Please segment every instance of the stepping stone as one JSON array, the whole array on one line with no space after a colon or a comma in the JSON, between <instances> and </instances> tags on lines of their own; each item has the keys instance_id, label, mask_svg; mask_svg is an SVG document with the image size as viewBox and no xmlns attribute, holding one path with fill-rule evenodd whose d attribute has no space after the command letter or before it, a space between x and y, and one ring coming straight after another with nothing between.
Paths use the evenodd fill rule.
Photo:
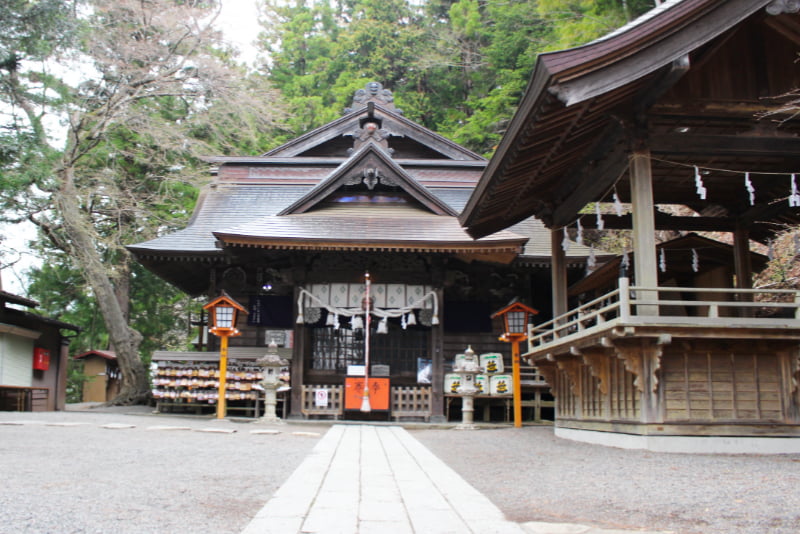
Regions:
<instances>
[{"instance_id":1,"label":"stepping stone","mask_svg":"<svg viewBox=\"0 0 800 534\"><path fill-rule=\"evenodd\" d=\"M64 427L73 427L89 425L89 423L79 422L49 422L44 424L47 426Z\"/></svg>"},{"instance_id":2,"label":"stepping stone","mask_svg":"<svg viewBox=\"0 0 800 534\"><path fill-rule=\"evenodd\" d=\"M236 432L238 431L234 429L216 428L204 428L202 429L196 429L195 431L201 432L214 433L218 433L231 434Z\"/></svg>"},{"instance_id":3,"label":"stepping stone","mask_svg":"<svg viewBox=\"0 0 800 534\"><path fill-rule=\"evenodd\" d=\"M282 431L274 430L270 430L266 429L264 430L251 430L250 432L251 434L262 435L271 435L280 434L281 432Z\"/></svg>"},{"instance_id":4,"label":"stepping stone","mask_svg":"<svg viewBox=\"0 0 800 534\"><path fill-rule=\"evenodd\" d=\"M191 427L183 426L150 426L145 430L151 430L158 431L162 430L166 431L181 430L187 431L191 430Z\"/></svg>"},{"instance_id":5,"label":"stepping stone","mask_svg":"<svg viewBox=\"0 0 800 534\"><path fill-rule=\"evenodd\" d=\"M124 429L135 428L135 425L130 424L116 423L109 423L111 424L106 424L101 426L102 428L111 429Z\"/></svg>"},{"instance_id":6,"label":"stepping stone","mask_svg":"<svg viewBox=\"0 0 800 534\"><path fill-rule=\"evenodd\" d=\"M292 435L298 436L315 437L319 437L321 433L312 432L299 431L295 432L292 432Z\"/></svg>"}]
</instances>

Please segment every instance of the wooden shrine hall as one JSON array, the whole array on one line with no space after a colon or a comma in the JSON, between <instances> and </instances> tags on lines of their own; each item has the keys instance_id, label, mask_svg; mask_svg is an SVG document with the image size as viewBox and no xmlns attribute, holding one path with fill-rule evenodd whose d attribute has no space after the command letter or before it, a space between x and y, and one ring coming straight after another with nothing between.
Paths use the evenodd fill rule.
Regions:
<instances>
[{"instance_id":1,"label":"wooden shrine hall","mask_svg":"<svg viewBox=\"0 0 800 534\"><path fill-rule=\"evenodd\" d=\"M384 389L381 402L372 399L372 410L387 416L444 420L446 411L445 377L455 356L471 345L476 353L508 353L509 347L497 339L502 327L489 316L516 297L550 315L550 232L535 218L525 218L511 228L475 239L462 228L457 217L485 169L488 160L405 118L395 105L392 93L374 81L355 93L352 105L340 118L259 156L211 157L214 177L203 191L187 228L128 248L144 266L189 294L213 299L223 290L248 310L237 326L243 335L231 339L231 355L246 354L252 359L274 341L282 357L290 359L290 417L322 416L347 417L354 406L346 404L346 379L356 378L365 359L364 293L366 272L371 278L370 375ZM159 359L178 362L159 374L168 385L177 381L168 374L186 370L196 356L198 372L209 374L207 357L159 352ZM565 266L573 282L583 275L589 249L573 243ZM528 376L529 393L535 397L546 385L539 375ZM163 396L191 396L196 392L159 390ZM242 381L242 399L251 395L248 379ZM215 337L208 340L214 350Z\"/></svg>"},{"instance_id":2,"label":"wooden shrine hall","mask_svg":"<svg viewBox=\"0 0 800 534\"><path fill-rule=\"evenodd\" d=\"M515 118L459 219L473 237L487 236L533 215L545 223L552 235L554 318L531 329L527 359L537 366L555 390L557 435L597 443L660 450L714 452L800 452L800 311L797 291L752 290L753 257L750 242L768 243L776 234L799 224L800 121L795 117L800 79L800 15L791 3L780 0L669 0L630 24L585 46L541 55ZM579 222L584 227L631 229L636 262L603 293L571 305L565 266L558 243ZM656 246L655 231L727 232L733 247L727 275L699 278L687 267L699 258ZM664 257L668 266L683 261L682 275L658 279Z\"/></svg>"}]
</instances>

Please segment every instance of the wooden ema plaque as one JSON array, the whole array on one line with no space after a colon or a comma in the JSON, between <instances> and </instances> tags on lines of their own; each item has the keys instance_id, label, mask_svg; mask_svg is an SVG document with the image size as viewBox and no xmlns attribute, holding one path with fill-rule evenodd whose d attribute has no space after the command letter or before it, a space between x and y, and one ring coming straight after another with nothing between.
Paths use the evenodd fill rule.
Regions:
<instances>
[{"instance_id":1,"label":"wooden ema plaque","mask_svg":"<svg viewBox=\"0 0 800 534\"><path fill-rule=\"evenodd\" d=\"M389 378L369 378L369 400L372 411L380 410L387 411L390 409L389 403L390 383ZM360 410L363 402L364 377L345 377L345 410Z\"/></svg>"}]
</instances>

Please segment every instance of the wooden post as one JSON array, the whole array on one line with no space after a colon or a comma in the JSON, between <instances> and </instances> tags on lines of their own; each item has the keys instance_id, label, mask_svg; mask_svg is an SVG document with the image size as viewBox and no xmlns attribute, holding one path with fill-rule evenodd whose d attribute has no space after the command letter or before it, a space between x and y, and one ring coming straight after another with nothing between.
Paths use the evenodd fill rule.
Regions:
<instances>
[{"instance_id":1,"label":"wooden post","mask_svg":"<svg viewBox=\"0 0 800 534\"><path fill-rule=\"evenodd\" d=\"M565 253L562 247L562 242L564 238L564 227L551 230L551 273L552 295L553 302L552 307L553 318L566 314L568 310L566 261Z\"/></svg>"},{"instance_id":2,"label":"wooden post","mask_svg":"<svg viewBox=\"0 0 800 534\"><path fill-rule=\"evenodd\" d=\"M619 316L622 322L628 322L630 319L631 310L630 303L630 297L629 280L627 277L623 277L618 280L619 286L619 299L620 307Z\"/></svg>"},{"instance_id":3,"label":"wooden post","mask_svg":"<svg viewBox=\"0 0 800 534\"><path fill-rule=\"evenodd\" d=\"M304 401L303 394L304 379L305 357L305 330L304 325L295 323L293 331L293 337L292 358L290 366L290 378L291 382L290 399L290 413L289 417L293 419L299 419L303 418L302 410ZM300 287L299 285L294 288L294 297L293 302L297 304L300 293ZM300 310L294 308L292 317L296 317Z\"/></svg>"},{"instance_id":4,"label":"wooden post","mask_svg":"<svg viewBox=\"0 0 800 534\"><path fill-rule=\"evenodd\" d=\"M431 414L430 421L436 423L442 423L448 421L445 414L444 397L444 366L443 333L444 314L447 311L444 309L443 288L435 289L439 305L439 324L431 326L432 372L431 395L430 404Z\"/></svg>"},{"instance_id":5,"label":"wooden post","mask_svg":"<svg viewBox=\"0 0 800 534\"><path fill-rule=\"evenodd\" d=\"M739 289L752 289L752 267L749 243L749 229L737 224L733 237L734 253L734 259L736 282L735 286Z\"/></svg>"},{"instance_id":6,"label":"wooden post","mask_svg":"<svg viewBox=\"0 0 800 534\"><path fill-rule=\"evenodd\" d=\"M520 360L520 350L519 346L520 340L516 339L511 342L512 350L512 369L513 391L514 422L514 426L518 428L522 427L521 400L521 383Z\"/></svg>"},{"instance_id":7,"label":"wooden post","mask_svg":"<svg viewBox=\"0 0 800 534\"><path fill-rule=\"evenodd\" d=\"M633 237L635 257L635 286L658 287L658 267L655 238L654 205L650 153L648 149L641 149L634 152L631 159L630 174L632 207ZM658 315L658 306L637 306L637 315ZM657 293L647 292L643 292L640 298L647 300L655 300Z\"/></svg>"},{"instance_id":8,"label":"wooden post","mask_svg":"<svg viewBox=\"0 0 800 534\"><path fill-rule=\"evenodd\" d=\"M227 366L228 344L228 335L224 335L220 337L220 348L219 379L217 409L217 419L223 419L226 415L226 380Z\"/></svg>"},{"instance_id":9,"label":"wooden post","mask_svg":"<svg viewBox=\"0 0 800 534\"><path fill-rule=\"evenodd\" d=\"M752 265L749 244L749 228L737 224L733 235L735 280L735 287L738 289L752 289ZM741 317L753 317L755 310L751 307L738 308L738 315ZM740 293L737 295L739 302L753 302L753 295L750 293Z\"/></svg>"}]
</instances>

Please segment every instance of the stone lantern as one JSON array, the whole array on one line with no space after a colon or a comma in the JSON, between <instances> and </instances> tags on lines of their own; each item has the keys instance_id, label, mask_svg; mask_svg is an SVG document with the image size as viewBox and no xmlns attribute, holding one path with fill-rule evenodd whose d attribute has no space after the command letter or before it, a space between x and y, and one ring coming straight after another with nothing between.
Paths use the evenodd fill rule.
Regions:
<instances>
[{"instance_id":1,"label":"stone lantern","mask_svg":"<svg viewBox=\"0 0 800 534\"><path fill-rule=\"evenodd\" d=\"M453 371L460 375L460 385L457 392L462 396L462 423L455 428L462 430L472 430L477 428L474 424L474 396L478 391L475 381L476 375L480 373L481 369L477 357L469 345L461 358L457 358L454 363Z\"/></svg>"},{"instance_id":2,"label":"stone lantern","mask_svg":"<svg viewBox=\"0 0 800 534\"><path fill-rule=\"evenodd\" d=\"M255 363L262 368L263 379L260 383L264 390L264 415L259 421L263 423L275 424L284 423L281 419L277 417L276 412L277 398L276 393L278 389L282 384L280 378L280 369L288 365L288 361L278 356L277 347L273 340L268 347L268 352L262 357L258 359Z\"/></svg>"}]
</instances>

